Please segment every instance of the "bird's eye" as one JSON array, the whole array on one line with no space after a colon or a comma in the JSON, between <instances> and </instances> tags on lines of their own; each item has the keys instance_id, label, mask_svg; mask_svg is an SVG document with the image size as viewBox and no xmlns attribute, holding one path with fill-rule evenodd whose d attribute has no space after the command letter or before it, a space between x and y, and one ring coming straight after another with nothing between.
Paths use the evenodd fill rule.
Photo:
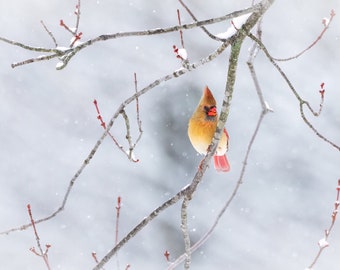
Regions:
<instances>
[{"instance_id":1,"label":"bird's eye","mask_svg":"<svg viewBox=\"0 0 340 270\"><path fill-rule=\"evenodd\" d=\"M217 115L216 106L212 106L208 107L209 106L204 106L204 109L207 115L207 116L214 117Z\"/></svg>"}]
</instances>

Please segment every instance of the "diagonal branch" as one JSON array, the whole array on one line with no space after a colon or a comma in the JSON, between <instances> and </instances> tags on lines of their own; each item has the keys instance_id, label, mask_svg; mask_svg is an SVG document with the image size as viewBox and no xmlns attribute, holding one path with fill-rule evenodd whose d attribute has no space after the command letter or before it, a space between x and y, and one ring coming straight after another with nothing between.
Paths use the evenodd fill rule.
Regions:
<instances>
[{"instance_id":1,"label":"diagonal branch","mask_svg":"<svg viewBox=\"0 0 340 270\"><path fill-rule=\"evenodd\" d=\"M106 130L98 140L80 167L71 179L69 183L68 187L60 207L54 212L48 216L41 219L35 221L36 224L47 221L53 218L57 215L64 210L70 193L73 188L75 183L91 160L94 156L104 140L109 133L110 130L123 109L132 102L151 90L157 86L161 83L169 80L177 78L191 71L196 69L205 64L217 58L228 46L230 42L225 42L213 52L206 57L201 59L198 61L187 66L187 69L181 68L170 73L154 81L139 91L136 92L122 103L117 109L106 126ZM31 223L27 224L0 232L0 234L8 234L17 231L24 230L30 227Z\"/></svg>"},{"instance_id":2,"label":"diagonal branch","mask_svg":"<svg viewBox=\"0 0 340 270\"><path fill-rule=\"evenodd\" d=\"M230 38L232 40L231 47L231 51L229 59L229 66L228 70L225 97L220 118L216 131L208 152L200 164L201 164L194 177L191 183L174 196L151 213L145 218L125 237L112 249L104 257L96 266L93 270L98 270L102 268L122 246L126 243L135 235L140 231L162 211L172 205L185 196L186 198L191 199L199 184L202 180L204 174L208 167L210 160L215 152L223 129L228 116L232 94L234 89L234 85L236 77L236 70L241 46L244 39L260 18L273 2L273 0L265 0L260 3L263 8L258 12L254 12L248 19L243 28ZM226 42L222 43L226 45Z\"/></svg>"},{"instance_id":3,"label":"diagonal branch","mask_svg":"<svg viewBox=\"0 0 340 270\"><path fill-rule=\"evenodd\" d=\"M272 58L276 61L289 61L295 59L299 57L309 50L319 42L323 36L326 31L328 30L329 26L333 19L335 15L335 11L333 10L331 10L330 15L330 19L326 18L324 18L322 22L324 26L323 30L321 32L317 38L306 48L300 52L293 56L285 58Z\"/></svg>"},{"instance_id":4,"label":"diagonal branch","mask_svg":"<svg viewBox=\"0 0 340 270\"><path fill-rule=\"evenodd\" d=\"M206 242L210 237L217 226L221 218L229 207L231 203L234 199L240 187L243 182L244 176L246 169L247 164L251 150L259 131L261 125L265 115L270 111L263 98L262 90L261 89L253 66L253 62L256 56L257 52L257 44L255 43L250 51L250 55L247 63L248 63L249 68L262 109L262 111L260 115L256 126L247 148L239 178L236 183L232 193L218 214L212 225L208 230L196 243L191 246L190 250L180 256L173 262L169 266L166 270L171 270L178 266L182 262L186 259L187 255L185 254L189 253L189 254L194 252ZM230 74L228 71L228 78L233 76L233 68ZM260 26L257 31L259 36L261 36ZM237 65L237 62L233 62L232 65ZM261 22L259 19L258 26ZM236 50L234 53L238 53ZM231 55L230 59L233 59Z\"/></svg>"}]
</instances>

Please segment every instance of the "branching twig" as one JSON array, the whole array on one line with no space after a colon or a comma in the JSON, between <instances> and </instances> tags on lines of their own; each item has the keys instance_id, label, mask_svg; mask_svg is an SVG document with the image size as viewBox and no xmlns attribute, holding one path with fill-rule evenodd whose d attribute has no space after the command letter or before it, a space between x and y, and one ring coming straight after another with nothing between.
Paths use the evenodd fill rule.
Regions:
<instances>
[{"instance_id":1,"label":"branching twig","mask_svg":"<svg viewBox=\"0 0 340 270\"><path fill-rule=\"evenodd\" d=\"M40 239L35 223L37 223L34 221L32 213L30 204L28 204L27 207L28 213L30 218L31 224L33 228L36 239L37 246L38 246L39 251L38 253L34 247L30 248L30 251L36 255L43 258L43 259L48 270L50 270L51 269L49 264L48 257L48 252L51 245L47 244L45 246L45 250L44 252L41 246Z\"/></svg>"},{"instance_id":2,"label":"branching twig","mask_svg":"<svg viewBox=\"0 0 340 270\"><path fill-rule=\"evenodd\" d=\"M125 122L126 127L126 131L127 133L125 137L127 139L129 147L128 150L125 151L123 146L119 144L117 140L112 134L109 130L108 133L109 136L116 145L120 151L121 150L128 158L128 159L134 162L138 162L139 160L134 157L133 152L134 149L137 143L140 139L141 138L141 134L140 132L139 136L134 144L132 142L130 129L130 122L128 117L124 109L120 112ZM100 122L102 127L106 130L106 124L103 119L100 112L97 100L94 100L93 102L95 106L97 113L98 113L97 118ZM137 118L139 130L141 131L141 123L139 119L139 111L138 114Z\"/></svg>"},{"instance_id":3,"label":"branching twig","mask_svg":"<svg viewBox=\"0 0 340 270\"><path fill-rule=\"evenodd\" d=\"M331 146L340 151L340 146L330 140L319 132L310 122L305 115L304 110L304 105L306 105L313 115L318 116L318 112L314 111L310 105L308 101L304 100L299 94L285 73L276 62L270 54L267 49L262 42L249 32L249 36L255 41L256 41L259 46L273 65L277 70L288 85L290 89L299 102L300 112L300 114L303 120L316 135L324 141L330 144ZM322 106L324 92L320 93L322 102L321 100L320 106Z\"/></svg>"},{"instance_id":4,"label":"branching twig","mask_svg":"<svg viewBox=\"0 0 340 270\"><path fill-rule=\"evenodd\" d=\"M63 20L60 20L60 26L64 27L67 31L71 33L73 37L71 41L70 48L74 47L75 43L80 40L82 35L82 32L78 32L79 28L80 16L81 12L80 11L80 5L81 1L79 0L78 1L74 13L76 16L76 20L75 27L71 29L67 24L65 24Z\"/></svg>"},{"instance_id":5,"label":"branching twig","mask_svg":"<svg viewBox=\"0 0 340 270\"><path fill-rule=\"evenodd\" d=\"M0 36L0 40L9 44L20 47L27 50L41 52L50 53L52 54L47 56L41 57L37 57L40 59L32 58L24 61L18 62L12 64L12 68L31 63L38 61L49 60L56 57L60 57L62 61L57 64L56 69L59 70L65 68L70 60L75 55L81 50L87 47L92 45L97 42L127 37L138 36L143 36L156 35L174 32L185 29L185 30L203 26L205 25L214 24L245 14L252 12L258 12L263 9L263 3L267 2L263 0L262 2L251 7L241 10L230 13L223 16L205 20L199 21L192 23L186 24L179 26L178 25L166 28L160 28L141 31L124 32L120 32L113 34L109 34L101 35L95 38L91 39L76 46L71 48L64 49L60 49L52 48L53 49L45 48L28 46L24 44L1 37Z\"/></svg>"},{"instance_id":6,"label":"branching twig","mask_svg":"<svg viewBox=\"0 0 340 270\"><path fill-rule=\"evenodd\" d=\"M106 129L106 124L100 112L99 106L97 101L96 99L92 102L94 103L98 116L97 114L97 118L100 122L101 127L102 126L105 131ZM108 133L108 134L111 139L121 151L125 154L127 154L122 145L120 145L116 139L109 130Z\"/></svg>"},{"instance_id":7,"label":"branching twig","mask_svg":"<svg viewBox=\"0 0 340 270\"><path fill-rule=\"evenodd\" d=\"M185 253L185 258L184 269L188 269L190 268L191 260L191 251L190 246L191 248L190 239L188 225L188 221L187 216L188 206L190 198L186 196L183 199L181 210L181 229L183 234Z\"/></svg>"},{"instance_id":8,"label":"branching twig","mask_svg":"<svg viewBox=\"0 0 340 270\"><path fill-rule=\"evenodd\" d=\"M76 36L78 33L79 25L81 12L80 9L81 5L81 1L79 0L78 1L78 2L76 6L76 8L74 12L74 13L76 16L75 34Z\"/></svg>"},{"instance_id":9,"label":"branching twig","mask_svg":"<svg viewBox=\"0 0 340 270\"><path fill-rule=\"evenodd\" d=\"M314 46L320 41L324 34L327 30L335 15L336 15L334 10L331 10L330 14L330 18L323 18L322 23L324 26L323 30L322 31L316 39L316 40L311 43L310 45L299 53L291 57L285 58L272 58L276 61L287 61L295 59L299 57L303 54L309 50Z\"/></svg>"},{"instance_id":10,"label":"branching twig","mask_svg":"<svg viewBox=\"0 0 340 270\"><path fill-rule=\"evenodd\" d=\"M340 180L339 178L338 183L336 190L337 190L335 203L334 204L334 209L331 216L331 223L328 229L325 230L325 234L324 238L320 239L318 243L319 249L313 261L309 267L307 268L311 270L317 262L321 255L324 249L329 246L328 239L333 228L334 227L339 208L340 202Z\"/></svg>"}]
</instances>

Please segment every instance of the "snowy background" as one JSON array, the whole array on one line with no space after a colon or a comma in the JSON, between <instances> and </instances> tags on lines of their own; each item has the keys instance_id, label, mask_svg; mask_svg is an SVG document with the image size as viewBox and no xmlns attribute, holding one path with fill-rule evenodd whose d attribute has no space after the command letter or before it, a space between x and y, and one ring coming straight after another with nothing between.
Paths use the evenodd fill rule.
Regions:
<instances>
[{"instance_id":1,"label":"snowy background","mask_svg":"<svg viewBox=\"0 0 340 270\"><path fill-rule=\"evenodd\" d=\"M93 99L97 99L104 119L108 120L122 101L134 93L133 72L137 73L139 88L179 68L180 64L173 54L172 45L180 46L179 33L158 36L136 37L100 42L80 52L63 71L55 71L57 60L32 64L12 69L9 64L39 55L0 42L0 150L0 232L29 222L26 205L31 204L33 214L36 219L49 215L60 206L70 180L103 132L97 120ZM265 98L275 112L266 116L251 154L243 185L209 241L193 255L192 269L305 269L312 261L318 249L317 243L329 225L335 199L337 181L340 177L340 153L318 138L304 123L299 115L299 104L285 83L261 52L255 64ZM92 269L95 264L90 252L96 251L99 259L113 247L115 239L115 209L117 196L123 197L119 233L121 238L154 209L190 182L202 157L197 156L186 135L187 122L198 101L204 86L209 85L221 107L227 68L228 50L216 60L184 76L161 84L140 99L140 112L144 133L135 151L140 163L130 163L108 137L74 186L64 211L52 220L37 225L42 244L51 244L49 259L52 269ZM239 63L237 80L227 127L231 138L228 156L232 167L231 173L220 174L209 168L189 207L189 225L193 243L210 227L223 204L229 197L239 175L246 149L261 109L246 64L250 40L244 43ZM320 117L310 120L320 132L336 143L340 144L340 75L340 19L338 14L321 42L299 59L280 64L302 96L318 109L320 83L325 82L326 93L324 109ZM331 8L340 13L340 1L318 1L287 0L275 2L263 19L263 40L274 57L288 57L302 50L316 38L322 29L321 19L329 16ZM102 34L171 26L177 24L176 8L181 8L176 0L120 1L82 1L80 27L84 41ZM53 47L52 41L40 24L41 19L54 34L60 46L67 46L72 36L58 25L61 18L70 26L75 22L74 9L76 1L2 0L0 4L0 36L36 46ZM162 254L168 249L172 260L183 252L179 205L175 205L161 214L119 252L120 270L130 263L132 269L166 269L168 264ZM42 260L28 249L37 245L31 229L0 236L0 259L2 269L47 269ZM251 1L186 1L198 19L217 17L248 6ZM190 61L194 61L211 53L219 45L198 29L183 32ZM336 224L327 248L314 269L340 269L340 224ZM110 131L124 144L124 122L120 119ZM227 30L229 22L207 27L213 34ZM192 21L182 8L182 24ZM135 104L127 108L130 118L134 120ZM112 259L105 269L117 269L116 260Z\"/></svg>"}]
</instances>

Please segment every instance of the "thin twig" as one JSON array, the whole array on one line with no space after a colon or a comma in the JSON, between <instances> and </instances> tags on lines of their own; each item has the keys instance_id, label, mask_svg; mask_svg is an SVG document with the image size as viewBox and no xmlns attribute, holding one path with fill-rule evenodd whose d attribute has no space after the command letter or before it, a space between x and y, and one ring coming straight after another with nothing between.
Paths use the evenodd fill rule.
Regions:
<instances>
[{"instance_id":1,"label":"thin twig","mask_svg":"<svg viewBox=\"0 0 340 270\"><path fill-rule=\"evenodd\" d=\"M185 9L195 22L198 22L198 20L189 7L181 0L179 0L179 2ZM222 39L214 35L208 31L206 27L202 26L200 28L211 38L218 41L224 42L227 40L223 39Z\"/></svg>"},{"instance_id":2,"label":"thin twig","mask_svg":"<svg viewBox=\"0 0 340 270\"><path fill-rule=\"evenodd\" d=\"M14 68L23 65L29 64L31 63L44 61L52 59L60 56L59 52L54 54L48 55L44 55L33 58L28 59L21 62L15 62L11 64L11 67Z\"/></svg>"},{"instance_id":3,"label":"thin twig","mask_svg":"<svg viewBox=\"0 0 340 270\"><path fill-rule=\"evenodd\" d=\"M46 248L44 252L41 246L40 239L36 226L36 223L34 219L33 220L33 215L32 213L30 204L28 204L27 207L28 213L30 218L31 224L33 228L36 239L36 241L39 251L39 253L38 253L33 246L30 250L30 251L34 253L36 255L43 258L43 259L48 270L51 270L48 259L48 253L50 246L48 243L46 246Z\"/></svg>"},{"instance_id":4,"label":"thin twig","mask_svg":"<svg viewBox=\"0 0 340 270\"><path fill-rule=\"evenodd\" d=\"M133 146L132 144L130 132L130 124L129 119L124 109L120 112L124 119L126 126L127 133L126 138L128 141L129 146L128 150L125 150L124 148L117 140L110 131L108 131L108 135L118 148L121 151L128 157L128 159L134 162L138 162L138 159L133 158L133 150L136 145L136 142ZM100 122L104 130L106 129L106 124L102 117L100 112L99 107L97 100L94 100L93 102L95 106L97 113L97 118Z\"/></svg>"},{"instance_id":5,"label":"thin twig","mask_svg":"<svg viewBox=\"0 0 340 270\"><path fill-rule=\"evenodd\" d=\"M76 16L75 34L78 34L79 25L81 12L80 9L81 5L81 1L79 0L78 1L78 3L77 3L75 12L74 12Z\"/></svg>"},{"instance_id":6,"label":"thin twig","mask_svg":"<svg viewBox=\"0 0 340 270\"><path fill-rule=\"evenodd\" d=\"M201 168L197 171L190 185L184 188L173 197L158 207L145 218L118 243L97 265L94 269L101 269L117 251L161 212L185 196L191 197L195 191L203 176L208 166L208 164L217 146L221 132L228 116L233 89L235 81L237 61L241 45L243 40L259 18L269 7L274 0L263 0L258 6L259 10L251 15L247 21L247 26L225 42L213 53L197 62L189 65L186 69L182 68L155 81L136 93L121 104L112 117L107 126L107 128L95 145L86 159L71 180L64 197L62 204L57 211L45 218L36 221L36 223L46 221L52 218L61 212L64 208L68 199L69 195L73 188L74 184L90 161L94 156L96 152L121 112L126 106L138 97L144 94L158 85L162 82L181 76L192 70L196 69L202 65L211 61L221 54L230 43L233 40L229 63L228 78L225 96L218 124L212 144L209 151L201 164ZM194 23L195 27L213 22L209 20L205 20L207 21ZM6 233L29 227L31 224L3 232ZM165 31L157 29L150 34L156 34L162 33ZM82 45L75 48L70 54L75 54L77 49L80 50ZM174 27L173 30L178 31L180 27ZM186 29L184 24L181 29ZM243 10L241 13L249 13ZM252 11L257 10L252 7ZM150 35L149 30L146 34ZM118 33L116 37L121 36ZM240 13L232 13L239 15ZM105 36L109 38L110 36Z\"/></svg>"},{"instance_id":7,"label":"thin twig","mask_svg":"<svg viewBox=\"0 0 340 270\"><path fill-rule=\"evenodd\" d=\"M255 42L253 42L253 44L250 50L249 56L247 62L248 67L254 84L257 95L259 99L262 110L264 114L268 112L273 112L273 110L272 110L264 99L263 94L263 92L260 86L259 82L254 66L254 61L257 55L259 50L259 45ZM257 38L260 42L261 41L262 35L262 27L261 29L262 22L262 18L258 21L257 28Z\"/></svg>"},{"instance_id":8,"label":"thin twig","mask_svg":"<svg viewBox=\"0 0 340 270\"><path fill-rule=\"evenodd\" d=\"M50 53L54 53L57 54L62 55L62 51L58 49L54 48L49 48L35 47L27 45L22 43L7 39L7 38L0 37L0 40L11 45L20 47L26 50L38 52Z\"/></svg>"},{"instance_id":9,"label":"thin twig","mask_svg":"<svg viewBox=\"0 0 340 270\"><path fill-rule=\"evenodd\" d=\"M325 248L328 247L328 239L335 224L336 218L337 216L340 203L339 201L340 197L340 179L338 179L338 184L336 190L337 190L335 203L334 204L334 208L331 217L331 223L328 229L325 230L325 237L318 241L319 249L314 259L308 268L309 269L311 270L315 265L316 264Z\"/></svg>"},{"instance_id":10,"label":"thin twig","mask_svg":"<svg viewBox=\"0 0 340 270\"><path fill-rule=\"evenodd\" d=\"M316 113L309 104L309 102L303 99L302 98L291 82L288 77L285 73L272 57L263 43L253 35L249 32L249 37L254 40L265 54L269 60L277 70L288 85L290 89L299 102L300 114L303 120L312 131L320 138L324 141L326 142L339 151L340 151L340 146L330 140L319 132L310 122L305 115L304 110L304 105L306 105L313 115L317 115L317 111Z\"/></svg>"},{"instance_id":11,"label":"thin twig","mask_svg":"<svg viewBox=\"0 0 340 270\"><path fill-rule=\"evenodd\" d=\"M65 29L67 31L73 36L76 34L74 30L73 30L66 24L65 24L64 20L61 19L59 23L59 25Z\"/></svg>"},{"instance_id":12,"label":"thin twig","mask_svg":"<svg viewBox=\"0 0 340 270\"><path fill-rule=\"evenodd\" d=\"M94 103L98 116L97 114L97 118L100 122L101 127L102 126L105 131L106 129L106 124L100 112L99 106L97 101L96 99L92 102ZM118 148L120 150L125 154L127 155L127 154L122 145L119 144L115 137L114 137L110 131L108 131L108 134L111 139L115 144Z\"/></svg>"},{"instance_id":13,"label":"thin twig","mask_svg":"<svg viewBox=\"0 0 340 270\"><path fill-rule=\"evenodd\" d=\"M47 27L42 20L40 21L43 27L48 34L51 38L55 46L55 47L59 47L58 46L57 42L53 34Z\"/></svg>"},{"instance_id":14,"label":"thin twig","mask_svg":"<svg viewBox=\"0 0 340 270\"><path fill-rule=\"evenodd\" d=\"M333 19L335 15L335 11L333 10L331 10L330 15L330 19L325 19L324 17L323 22L324 27L323 29L317 38L306 48L299 53L293 56L286 58L277 58L273 57L274 60L277 61L287 61L295 59L299 57L303 54L309 50L319 42L323 36L326 31L328 30L329 26Z\"/></svg>"},{"instance_id":15,"label":"thin twig","mask_svg":"<svg viewBox=\"0 0 340 270\"><path fill-rule=\"evenodd\" d=\"M174 196L168 200L158 207L153 211L138 224L116 245L115 245L113 249L108 252L97 265L93 269L93 270L97 270L102 269L102 268L121 248L123 246L140 231L155 218L163 211L176 203L182 198L184 197L188 190L189 186L187 186L184 188Z\"/></svg>"},{"instance_id":16,"label":"thin twig","mask_svg":"<svg viewBox=\"0 0 340 270\"><path fill-rule=\"evenodd\" d=\"M135 142L133 147L135 147L141 138L143 133L142 126L142 121L140 120L139 103L139 99L137 94L136 96L136 114L137 122L139 133L139 135ZM135 93L136 95L138 92L137 81L137 77L136 73L134 73L134 77Z\"/></svg>"}]
</instances>

